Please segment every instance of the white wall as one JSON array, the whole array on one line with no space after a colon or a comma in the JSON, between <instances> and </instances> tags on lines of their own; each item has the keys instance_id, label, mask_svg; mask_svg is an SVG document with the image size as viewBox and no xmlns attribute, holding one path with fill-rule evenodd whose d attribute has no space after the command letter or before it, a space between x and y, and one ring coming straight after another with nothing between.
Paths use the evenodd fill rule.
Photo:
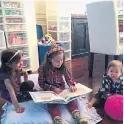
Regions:
<instances>
[{"instance_id":1,"label":"white wall","mask_svg":"<svg viewBox=\"0 0 124 124\"><path fill-rule=\"evenodd\" d=\"M32 71L37 71L37 70L39 66L38 50L37 43L36 27L36 19L35 15L34 2L33 0L25 0L25 9L24 7L25 11L26 26L27 30L28 41L29 51L29 55L31 59L31 67Z\"/></svg>"},{"instance_id":2,"label":"white wall","mask_svg":"<svg viewBox=\"0 0 124 124\"><path fill-rule=\"evenodd\" d=\"M66 8L68 10L65 12L68 12L72 14L85 14L86 10L86 4L93 1L94 0L58 0L61 6L61 11L65 11ZM66 5L63 5L64 4Z\"/></svg>"}]
</instances>

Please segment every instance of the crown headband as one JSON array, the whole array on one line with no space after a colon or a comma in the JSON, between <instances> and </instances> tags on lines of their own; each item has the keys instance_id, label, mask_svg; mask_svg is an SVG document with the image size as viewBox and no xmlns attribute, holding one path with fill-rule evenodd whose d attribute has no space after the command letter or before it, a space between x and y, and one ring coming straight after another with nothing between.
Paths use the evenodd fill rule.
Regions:
<instances>
[{"instance_id":1,"label":"crown headband","mask_svg":"<svg viewBox=\"0 0 124 124\"><path fill-rule=\"evenodd\" d=\"M63 48L58 46L57 46L53 48L52 48L48 51L48 55L49 55L55 52L60 51L64 52Z\"/></svg>"}]
</instances>

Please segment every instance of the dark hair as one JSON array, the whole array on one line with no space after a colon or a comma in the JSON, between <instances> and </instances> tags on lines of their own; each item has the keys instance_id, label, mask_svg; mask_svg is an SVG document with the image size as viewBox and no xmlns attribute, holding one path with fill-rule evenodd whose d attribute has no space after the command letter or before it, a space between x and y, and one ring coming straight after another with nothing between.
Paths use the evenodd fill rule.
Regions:
<instances>
[{"instance_id":1,"label":"dark hair","mask_svg":"<svg viewBox=\"0 0 124 124\"><path fill-rule=\"evenodd\" d=\"M52 59L56 56L64 52L62 51L54 51L56 52L52 52L51 54L46 54L46 60L43 67L44 71L44 73L46 76L52 67L51 59ZM64 72L66 67L65 66L65 55L63 58L63 63L61 67L57 69L60 70L63 74ZM53 50L56 46L56 45L52 45L48 50L48 53L52 48ZM63 55L64 55L64 54L63 53Z\"/></svg>"},{"instance_id":2,"label":"dark hair","mask_svg":"<svg viewBox=\"0 0 124 124\"><path fill-rule=\"evenodd\" d=\"M6 49L8 50L4 50L1 55L1 65L0 72L2 72L6 73L11 74L12 70L10 66L7 65L14 63L16 64L20 61L21 57L21 53L19 52L18 54L17 52L18 52L18 50L12 49ZM16 54L15 56L16 52L17 53L17 56Z\"/></svg>"}]
</instances>

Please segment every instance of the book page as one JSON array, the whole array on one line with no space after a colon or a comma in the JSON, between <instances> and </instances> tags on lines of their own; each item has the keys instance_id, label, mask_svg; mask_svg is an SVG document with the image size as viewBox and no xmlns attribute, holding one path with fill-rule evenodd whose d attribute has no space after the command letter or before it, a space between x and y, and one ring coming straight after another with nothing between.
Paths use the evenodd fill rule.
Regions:
<instances>
[{"instance_id":1,"label":"book page","mask_svg":"<svg viewBox=\"0 0 124 124\"><path fill-rule=\"evenodd\" d=\"M62 90L64 91L58 95L62 97L67 101L70 100L68 99L72 100L79 96L84 95L92 91L91 89L79 83L78 83L75 85L77 89L77 91L73 92L69 91L71 90L69 89Z\"/></svg>"},{"instance_id":2,"label":"book page","mask_svg":"<svg viewBox=\"0 0 124 124\"><path fill-rule=\"evenodd\" d=\"M52 91L43 91L29 92L31 96L34 101L34 102L38 103L36 102L49 103L55 103L62 104L66 104L71 101L75 99L76 99L76 97L86 94L92 91L91 89L83 85L78 83L79 84L76 84L77 91L75 92L70 92L70 89L66 89L64 90L59 94L57 94Z\"/></svg>"},{"instance_id":3,"label":"book page","mask_svg":"<svg viewBox=\"0 0 124 124\"><path fill-rule=\"evenodd\" d=\"M61 97L56 95L54 92L50 91L39 91L35 92L29 92L31 96L34 101L34 102L38 103L36 102L50 103L52 103L52 100L54 102L61 101L61 99L64 103L63 97L62 99Z\"/></svg>"},{"instance_id":4,"label":"book page","mask_svg":"<svg viewBox=\"0 0 124 124\"><path fill-rule=\"evenodd\" d=\"M100 115L98 115L96 109L93 107L90 109L87 107L89 102L87 98L85 97L80 97L81 104L79 104L79 108L81 108L81 112L83 109L83 113L82 111L81 116L82 118L86 118L88 120L88 124L96 124L101 121L102 121L102 117L101 119Z\"/></svg>"}]
</instances>

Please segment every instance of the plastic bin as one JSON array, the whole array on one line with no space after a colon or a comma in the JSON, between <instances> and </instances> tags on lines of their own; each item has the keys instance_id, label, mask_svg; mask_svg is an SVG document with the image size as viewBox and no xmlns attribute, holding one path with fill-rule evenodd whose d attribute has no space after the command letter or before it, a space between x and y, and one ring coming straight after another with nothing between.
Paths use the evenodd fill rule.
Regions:
<instances>
[{"instance_id":1,"label":"plastic bin","mask_svg":"<svg viewBox=\"0 0 124 124\"><path fill-rule=\"evenodd\" d=\"M59 31L69 31L70 30L69 27L70 29L69 24L70 26L69 22L59 22Z\"/></svg>"},{"instance_id":2,"label":"plastic bin","mask_svg":"<svg viewBox=\"0 0 124 124\"><path fill-rule=\"evenodd\" d=\"M25 19L21 17L17 18L18 17L14 17L12 18L6 17L5 19L7 24L8 23L25 23Z\"/></svg>"},{"instance_id":3,"label":"plastic bin","mask_svg":"<svg viewBox=\"0 0 124 124\"><path fill-rule=\"evenodd\" d=\"M51 45L38 45L38 49L39 57L39 64L42 64L45 60L46 54L48 50Z\"/></svg>"},{"instance_id":4,"label":"plastic bin","mask_svg":"<svg viewBox=\"0 0 124 124\"><path fill-rule=\"evenodd\" d=\"M45 60L47 52L51 45L38 45L38 49L39 59L39 64L43 64ZM58 46L62 46L62 44L61 43L57 43Z\"/></svg>"},{"instance_id":5,"label":"plastic bin","mask_svg":"<svg viewBox=\"0 0 124 124\"><path fill-rule=\"evenodd\" d=\"M41 39L43 37L43 33L42 26L40 25L36 25L37 38L37 39Z\"/></svg>"}]
</instances>

